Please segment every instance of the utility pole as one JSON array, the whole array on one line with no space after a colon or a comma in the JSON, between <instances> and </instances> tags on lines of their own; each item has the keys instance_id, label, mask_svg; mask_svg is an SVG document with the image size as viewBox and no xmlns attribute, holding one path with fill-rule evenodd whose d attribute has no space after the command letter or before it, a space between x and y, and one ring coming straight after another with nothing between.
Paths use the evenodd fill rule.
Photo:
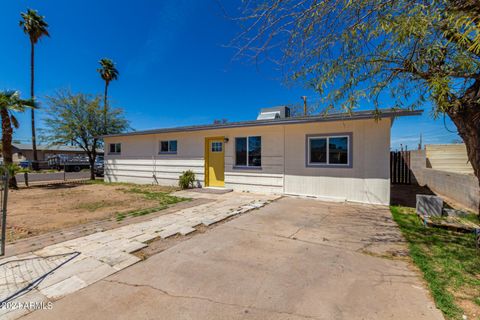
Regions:
<instances>
[{"instance_id":1,"label":"utility pole","mask_svg":"<svg viewBox=\"0 0 480 320\"><path fill-rule=\"evenodd\" d=\"M304 116L307 116L307 96L301 96L302 101L303 99L304 105Z\"/></svg>"}]
</instances>

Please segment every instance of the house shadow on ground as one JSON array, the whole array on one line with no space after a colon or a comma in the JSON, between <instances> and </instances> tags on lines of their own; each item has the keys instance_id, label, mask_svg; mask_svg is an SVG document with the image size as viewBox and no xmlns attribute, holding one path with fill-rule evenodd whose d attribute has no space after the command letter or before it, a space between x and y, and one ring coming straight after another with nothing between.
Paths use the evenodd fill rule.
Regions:
<instances>
[{"instance_id":1,"label":"house shadow on ground","mask_svg":"<svg viewBox=\"0 0 480 320\"><path fill-rule=\"evenodd\" d=\"M436 195L432 190L425 186L421 186L417 184L413 183L411 184L390 184L391 189L390 204L393 205L397 205L415 208L416 206L416 194L429 195Z\"/></svg>"}]
</instances>

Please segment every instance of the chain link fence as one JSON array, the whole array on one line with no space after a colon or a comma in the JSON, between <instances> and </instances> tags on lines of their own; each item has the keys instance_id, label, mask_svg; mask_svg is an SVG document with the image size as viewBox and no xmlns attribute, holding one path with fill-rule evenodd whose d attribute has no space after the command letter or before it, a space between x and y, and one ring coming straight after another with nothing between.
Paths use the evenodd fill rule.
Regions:
<instances>
[{"instance_id":1,"label":"chain link fence","mask_svg":"<svg viewBox=\"0 0 480 320\"><path fill-rule=\"evenodd\" d=\"M63 171L57 172L31 173L20 173L16 175L16 179L19 186L31 186L40 185L61 183L70 182L76 182L85 181L90 179L90 174L89 170L85 170L80 172L67 172Z\"/></svg>"}]
</instances>

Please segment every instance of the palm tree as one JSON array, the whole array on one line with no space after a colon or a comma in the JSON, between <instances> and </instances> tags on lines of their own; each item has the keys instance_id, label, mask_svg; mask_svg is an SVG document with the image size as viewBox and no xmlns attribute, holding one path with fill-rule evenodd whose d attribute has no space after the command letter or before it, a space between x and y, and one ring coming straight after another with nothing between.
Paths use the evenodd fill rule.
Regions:
<instances>
[{"instance_id":1,"label":"palm tree","mask_svg":"<svg viewBox=\"0 0 480 320\"><path fill-rule=\"evenodd\" d=\"M22 20L18 23L23 29L24 33L29 36L31 47L31 96L32 101L34 101L34 55L35 45L42 36L50 36L48 30L47 31L48 25L44 20L45 17L39 15L36 10L28 9L26 13L21 13ZM38 160L37 155L36 142L35 119L34 108L31 111L32 140L32 144L34 163L34 169L36 169L37 165L36 161Z\"/></svg>"},{"instance_id":2,"label":"palm tree","mask_svg":"<svg viewBox=\"0 0 480 320\"><path fill-rule=\"evenodd\" d=\"M13 133L12 125L15 129L19 127L18 121L12 112L14 111L23 112L26 107L35 108L33 100L22 100L18 91L4 91L0 93L0 116L2 127L2 135L1 139L2 145L2 154L4 167L8 169L13 165L12 139ZM11 175L9 182L10 187L17 188L16 180L14 175Z\"/></svg>"},{"instance_id":3,"label":"palm tree","mask_svg":"<svg viewBox=\"0 0 480 320\"><path fill-rule=\"evenodd\" d=\"M109 83L114 80L117 80L119 73L115 66L114 62L110 59L106 58L102 58L99 62L101 67L97 69L102 78L105 82L104 101L104 107L103 111L104 115L104 128L105 134L107 129L107 118L108 106L107 102L108 90Z\"/></svg>"}]
</instances>

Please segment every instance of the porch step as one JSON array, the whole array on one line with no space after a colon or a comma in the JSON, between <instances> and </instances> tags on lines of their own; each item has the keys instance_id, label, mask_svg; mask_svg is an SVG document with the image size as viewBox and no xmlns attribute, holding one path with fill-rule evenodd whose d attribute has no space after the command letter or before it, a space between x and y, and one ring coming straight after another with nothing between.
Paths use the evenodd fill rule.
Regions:
<instances>
[{"instance_id":1,"label":"porch step","mask_svg":"<svg viewBox=\"0 0 480 320\"><path fill-rule=\"evenodd\" d=\"M188 191L203 193L218 194L225 194L231 192L233 192L233 189L229 188L217 187L206 187L202 188L198 188L190 189Z\"/></svg>"}]
</instances>

